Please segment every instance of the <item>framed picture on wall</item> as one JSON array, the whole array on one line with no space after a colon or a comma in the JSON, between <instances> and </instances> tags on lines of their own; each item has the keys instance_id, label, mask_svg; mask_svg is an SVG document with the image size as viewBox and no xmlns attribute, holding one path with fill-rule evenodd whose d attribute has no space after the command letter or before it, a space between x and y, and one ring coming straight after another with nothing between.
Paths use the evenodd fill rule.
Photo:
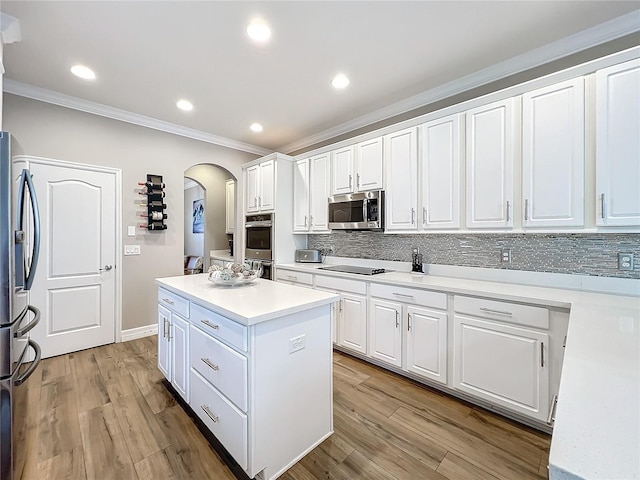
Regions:
<instances>
[{"instance_id":1,"label":"framed picture on wall","mask_svg":"<svg viewBox=\"0 0 640 480\"><path fill-rule=\"evenodd\" d=\"M204 233L204 199L201 199L193 201L193 224L192 233Z\"/></svg>"}]
</instances>

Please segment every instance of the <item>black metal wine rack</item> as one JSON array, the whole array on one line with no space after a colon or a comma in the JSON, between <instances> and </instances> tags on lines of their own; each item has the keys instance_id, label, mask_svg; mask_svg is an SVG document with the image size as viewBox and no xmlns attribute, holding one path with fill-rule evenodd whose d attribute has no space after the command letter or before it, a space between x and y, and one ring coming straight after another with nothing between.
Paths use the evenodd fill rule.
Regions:
<instances>
[{"instance_id":1,"label":"black metal wine rack","mask_svg":"<svg viewBox=\"0 0 640 480\"><path fill-rule=\"evenodd\" d=\"M159 231L166 230L167 226L165 222L167 218L165 211L166 207L163 177L159 175L146 174L147 180L145 184L147 200L147 223L146 228L150 231Z\"/></svg>"}]
</instances>

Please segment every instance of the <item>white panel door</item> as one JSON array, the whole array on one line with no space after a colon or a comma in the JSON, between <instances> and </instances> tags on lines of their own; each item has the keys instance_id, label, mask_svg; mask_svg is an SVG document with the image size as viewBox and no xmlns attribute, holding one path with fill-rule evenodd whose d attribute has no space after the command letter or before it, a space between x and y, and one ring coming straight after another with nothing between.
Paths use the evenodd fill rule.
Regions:
<instances>
[{"instance_id":1,"label":"white panel door","mask_svg":"<svg viewBox=\"0 0 640 480\"><path fill-rule=\"evenodd\" d=\"M584 225L584 82L581 77L523 94L523 202L523 227L572 227Z\"/></svg>"},{"instance_id":2,"label":"white panel door","mask_svg":"<svg viewBox=\"0 0 640 480\"><path fill-rule=\"evenodd\" d=\"M447 316L446 312L419 307L407 306L407 313L407 370L411 372L443 384L447 384Z\"/></svg>"},{"instance_id":3,"label":"white panel door","mask_svg":"<svg viewBox=\"0 0 640 480\"><path fill-rule=\"evenodd\" d=\"M456 114L421 125L422 152L421 165L422 163L421 192L422 205L421 212L421 224L424 229L448 229L460 227L460 114Z\"/></svg>"},{"instance_id":4,"label":"white panel door","mask_svg":"<svg viewBox=\"0 0 640 480\"><path fill-rule=\"evenodd\" d=\"M258 212L259 179L260 175L260 168L258 164L250 167L245 170L246 186L245 190L246 194L245 198L246 212Z\"/></svg>"},{"instance_id":5,"label":"white panel door","mask_svg":"<svg viewBox=\"0 0 640 480\"><path fill-rule=\"evenodd\" d=\"M371 357L392 365L400 367L402 362L402 324L401 319L402 309L402 305L398 303L373 299L370 301L369 332L369 353Z\"/></svg>"},{"instance_id":6,"label":"white panel door","mask_svg":"<svg viewBox=\"0 0 640 480\"><path fill-rule=\"evenodd\" d=\"M354 191L353 186L353 170L354 166L353 155L353 147L349 146L335 150L331 154L332 187L331 188L332 195L345 194L351 193Z\"/></svg>"},{"instance_id":7,"label":"white panel door","mask_svg":"<svg viewBox=\"0 0 640 480\"><path fill-rule=\"evenodd\" d=\"M539 420L546 420L548 414L549 370L548 360L549 352L548 334L537 331L487 321L461 315L454 315L454 388L484 399L490 402Z\"/></svg>"},{"instance_id":8,"label":"white panel door","mask_svg":"<svg viewBox=\"0 0 640 480\"><path fill-rule=\"evenodd\" d=\"M190 375L189 370L189 351L190 347L189 340L189 323L176 314L172 314L171 327L171 333L169 342L171 349L171 383L184 399L189 403L189 379Z\"/></svg>"},{"instance_id":9,"label":"white panel door","mask_svg":"<svg viewBox=\"0 0 640 480\"><path fill-rule=\"evenodd\" d=\"M260 164L260 189L258 201L258 206L260 211L264 211L273 210L275 205L275 163L273 159Z\"/></svg>"},{"instance_id":10,"label":"white panel door","mask_svg":"<svg viewBox=\"0 0 640 480\"><path fill-rule=\"evenodd\" d=\"M307 232L309 229L309 169L309 158L301 160L295 162L293 173L293 190L294 194L293 201L293 231L298 232Z\"/></svg>"},{"instance_id":11,"label":"white panel door","mask_svg":"<svg viewBox=\"0 0 640 480\"><path fill-rule=\"evenodd\" d=\"M417 219L417 172L417 126L384 136L384 146L387 184L386 195L386 208L385 229L390 231L399 230L417 230L418 226Z\"/></svg>"},{"instance_id":12,"label":"white panel door","mask_svg":"<svg viewBox=\"0 0 640 480\"><path fill-rule=\"evenodd\" d=\"M351 349L362 354L367 354L367 309L366 298L358 295L342 295L339 307L341 310L339 324L339 335L338 342L340 346Z\"/></svg>"},{"instance_id":13,"label":"white panel door","mask_svg":"<svg viewBox=\"0 0 640 480\"><path fill-rule=\"evenodd\" d=\"M636 59L628 62L601 70L596 73L596 144L597 148L596 163L597 226L640 226L640 189L638 185L640 172L640 60Z\"/></svg>"},{"instance_id":14,"label":"white panel door","mask_svg":"<svg viewBox=\"0 0 640 480\"><path fill-rule=\"evenodd\" d=\"M328 203L330 180L329 165L329 153L318 155L310 158L310 231L328 231Z\"/></svg>"},{"instance_id":15,"label":"white panel door","mask_svg":"<svg viewBox=\"0 0 640 480\"><path fill-rule=\"evenodd\" d=\"M466 227L471 228L505 228L513 226L513 172L514 152L513 99L505 100L470 110L466 114L466 175L467 179L466 196Z\"/></svg>"},{"instance_id":16,"label":"white panel door","mask_svg":"<svg viewBox=\"0 0 640 480\"><path fill-rule=\"evenodd\" d=\"M31 292L31 303L42 311L42 320L32 331L32 336L42 348L44 358L115 342L116 294L116 188L117 172L97 171L88 166L30 162L30 168L39 202L41 219L41 256Z\"/></svg>"},{"instance_id":17,"label":"white panel door","mask_svg":"<svg viewBox=\"0 0 640 480\"><path fill-rule=\"evenodd\" d=\"M171 330L171 314L169 310L158 304L158 368L163 373L167 380L171 381L171 346L170 342Z\"/></svg>"},{"instance_id":18,"label":"white panel door","mask_svg":"<svg viewBox=\"0 0 640 480\"><path fill-rule=\"evenodd\" d=\"M356 190L361 191L383 189L383 139L380 137L359 143L355 147Z\"/></svg>"}]
</instances>

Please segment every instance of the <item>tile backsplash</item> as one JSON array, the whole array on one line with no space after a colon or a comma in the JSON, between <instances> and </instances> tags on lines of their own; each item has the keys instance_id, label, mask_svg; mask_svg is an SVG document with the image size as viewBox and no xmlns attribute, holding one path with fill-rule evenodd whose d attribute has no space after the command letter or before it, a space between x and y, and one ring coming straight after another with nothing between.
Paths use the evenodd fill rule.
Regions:
<instances>
[{"instance_id":1,"label":"tile backsplash","mask_svg":"<svg viewBox=\"0 0 640 480\"><path fill-rule=\"evenodd\" d=\"M333 256L411 262L412 247L419 247L425 264L433 264L520 270L542 272L640 279L640 234L529 234L387 234L365 231L350 232L338 231L328 235L308 235L308 248L333 250ZM634 271L618 271L618 252L634 253ZM511 249L512 263L501 262L501 249Z\"/></svg>"}]
</instances>

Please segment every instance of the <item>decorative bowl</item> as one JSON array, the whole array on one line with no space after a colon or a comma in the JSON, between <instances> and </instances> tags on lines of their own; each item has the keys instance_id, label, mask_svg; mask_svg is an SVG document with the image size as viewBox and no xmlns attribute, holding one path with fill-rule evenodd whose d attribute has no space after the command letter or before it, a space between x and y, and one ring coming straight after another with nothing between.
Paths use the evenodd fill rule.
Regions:
<instances>
[{"instance_id":1,"label":"decorative bowl","mask_svg":"<svg viewBox=\"0 0 640 480\"><path fill-rule=\"evenodd\" d=\"M245 285L254 282L259 276L255 274L247 277L239 277L228 279L217 278L209 276L208 279L211 282L216 285L227 286L236 286Z\"/></svg>"},{"instance_id":2,"label":"decorative bowl","mask_svg":"<svg viewBox=\"0 0 640 480\"><path fill-rule=\"evenodd\" d=\"M229 286L236 286L249 284L257 279L260 275L260 271L253 271L248 264L244 264L227 263L224 267L216 266L212 266L209 270L209 275L208 280L216 285Z\"/></svg>"}]
</instances>

